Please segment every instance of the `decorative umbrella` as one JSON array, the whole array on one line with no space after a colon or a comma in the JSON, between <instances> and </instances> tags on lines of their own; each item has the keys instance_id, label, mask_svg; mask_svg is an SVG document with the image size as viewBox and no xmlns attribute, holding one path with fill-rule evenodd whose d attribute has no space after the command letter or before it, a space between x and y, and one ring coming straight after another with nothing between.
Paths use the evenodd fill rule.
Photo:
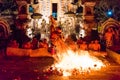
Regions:
<instances>
[{"instance_id":1,"label":"decorative umbrella","mask_svg":"<svg viewBox=\"0 0 120 80\"><path fill-rule=\"evenodd\" d=\"M71 11L69 11L63 14L73 17L71 16L75 16L75 13Z\"/></svg>"},{"instance_id":2,"label":"decorative umbrella","mask_svg":"<svg viewBox=\"0 0 120 80\"><path fill-rule=\"evenodd\" d=\"M33 13L31 16L31 18L36 19L40 19L42 16L42 14L38 13Z\"/></svg>"}]
</instances>

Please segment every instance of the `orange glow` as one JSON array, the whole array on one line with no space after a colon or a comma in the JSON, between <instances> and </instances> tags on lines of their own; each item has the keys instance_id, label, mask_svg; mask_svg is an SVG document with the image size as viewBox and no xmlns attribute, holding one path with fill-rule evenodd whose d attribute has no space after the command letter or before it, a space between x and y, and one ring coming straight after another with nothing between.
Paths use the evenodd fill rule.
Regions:
<instances>
[{"instance_id":1,"label":"orange glow","mask_svg":"<svg viewBox=\"0 0 120 80\"><path fill-rule=\"evenodd\" d=\"M52 66L53 69L57 69L58 72L59 70L60 74L61 72L63 76L70 76L75 73L75 71L79 73L88 72L90 72L92 70L98 70L105 66L103 62L97 58L93 56L89 55L88 51L81 51L83 50L76 52L71 51L73 50L67 50L67 52L65 53L58 54L56 55L57 59L56 58L57 62L53 65Z\"/></svg>"}]
</instances>

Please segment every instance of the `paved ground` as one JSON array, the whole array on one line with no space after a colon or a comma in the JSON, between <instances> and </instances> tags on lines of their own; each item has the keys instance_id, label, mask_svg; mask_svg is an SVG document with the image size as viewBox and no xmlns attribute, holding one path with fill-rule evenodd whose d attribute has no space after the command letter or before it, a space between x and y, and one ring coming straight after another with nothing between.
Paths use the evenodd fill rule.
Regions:
<instances>
[{"instance_id":1,"label":"paved ground","mask_svg":"<svg viewBox=\"0 0 120 80\"><path fill-rule=\"evenodd\" d=\"M120 80L120 65L116 63L109 58L102 59L106 61L108 61L106 62L110 64L105 68L104 68L100 71L90 72L92 73L78 75L74 75L69 77L65 77L57 75L47 74L43 73L43 69L44 69L50 65L53 64L54 60L53 58L47 57L36 58L20 57L14 57L6 58L0 57L0 80Z\"/></svg>"}]
</instances>

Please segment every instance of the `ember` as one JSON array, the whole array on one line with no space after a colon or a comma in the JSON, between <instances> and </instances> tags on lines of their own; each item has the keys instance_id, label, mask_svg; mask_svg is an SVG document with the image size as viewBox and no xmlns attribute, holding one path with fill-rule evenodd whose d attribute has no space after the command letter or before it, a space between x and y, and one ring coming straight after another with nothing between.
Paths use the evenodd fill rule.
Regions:
<instances>
[{"instance_id":1,"label":"ember","mask_svg":"<svg viewBox=\"0 0 120 80\"><path fill-rule=\"evenodd\" d=\"M48 67L47 71L51 71L53 73L58 75L69 76L73 75L78 74L86 73L87 71L87 73L92 71L99 70L106 65L100 60L96 57L94 56L89 55L89 52L87 51L81 51L83 50L75 52L71 50L67 50L67 51L66 53L58 54L56 55L56 59L57 58L55 63L49 68Z\"/></svg>"}]
</instances>

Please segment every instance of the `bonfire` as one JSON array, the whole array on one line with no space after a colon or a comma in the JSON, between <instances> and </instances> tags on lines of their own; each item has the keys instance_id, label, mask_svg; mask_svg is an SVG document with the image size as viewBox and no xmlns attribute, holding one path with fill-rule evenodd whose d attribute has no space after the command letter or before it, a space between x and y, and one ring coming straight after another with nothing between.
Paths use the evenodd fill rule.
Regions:
<instances>
[{"instance_id":1,"label":"bonfire","mask_svg":"<svg viewBox=\"0 0 120 80\"><path fill-rule=\"evenodd\" d=\"M70 76L74 74L80 74L84 73L88 72L87 73L92 71L99 70L106 65L102 62L103 61L94 56L91 56L88 51L81 51L83 50L77 51L75 52L69 49L69 51L68 49L65 53L57 54L56 53L55 58L56 60L54 64L47 69L50 71L52 71L52 73L56 73L64 76Z\"/></svg>"},{"instance_id":2,"label":"bonfire","mask_svg":"<svg viewBox=\"0 0 120 80\"><path fill-rule=\"evenodd\" d=\"M87 73L95 70L99 70L106 65L98 58L94 56L89 54L89 51L85 51L81 50L74 51L70 48L62 41L59 38L56 43L57 43L56 47L57 49L57 53L53 56L55 60L54 64L52 65L48 68L46 68L48 69L44 71L46 71L54 74L66 76L70 76L76 74L80 74L84 73L88 72Z\"/></svg>"}]
</instances>

